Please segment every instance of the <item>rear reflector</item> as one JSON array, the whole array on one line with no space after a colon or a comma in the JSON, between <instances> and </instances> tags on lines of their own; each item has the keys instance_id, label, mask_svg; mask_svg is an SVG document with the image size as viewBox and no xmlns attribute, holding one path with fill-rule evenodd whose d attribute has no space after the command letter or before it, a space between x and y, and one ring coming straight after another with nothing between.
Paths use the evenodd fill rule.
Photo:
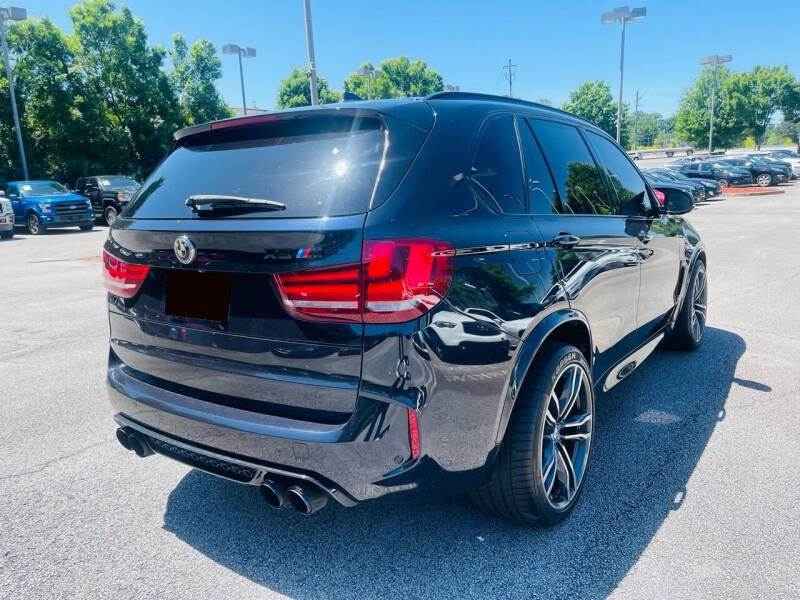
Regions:
<instances>
[{"instance_id":1,"label":"rear reflector","mask_svg":"<svg viewBox=\"0 0 800 600\"><path fill-rule=\"evenodd\" d=\"M454 251L451 245L440 241L425 239L405 239L401 240L374 240L364 242L361 264L350 264L339 267L275 275L275 280L284 305L292 316L303 320L378 323L395 323L413 320L429 311L445 296L452 280Z\"/></svg>"},{"instance_id":2,"label":"rear reflector","mask_svg":"<svg viewBox=\"0 0 800 600\"><path fill-rule=\"evenodd\" d=\"M123 261L111 255L104 248L103 253L103 266L105 286L110 293L123 298L131 298L137 294L149 271L149 267L147 266L133 264Z\"/></svg>"},{"instance_id":3,"label":"rear reflector","mask_svg":"<svg viewBox=\"0 0 800 600\"><path fill-rule=\"evenodd\" d=\"M413 409L409 408L407 409L408 415L409 441L411 450L411 458L415 460L420 457L420 439L418 421L416 413Z\"/></svg>"}]
</instances>

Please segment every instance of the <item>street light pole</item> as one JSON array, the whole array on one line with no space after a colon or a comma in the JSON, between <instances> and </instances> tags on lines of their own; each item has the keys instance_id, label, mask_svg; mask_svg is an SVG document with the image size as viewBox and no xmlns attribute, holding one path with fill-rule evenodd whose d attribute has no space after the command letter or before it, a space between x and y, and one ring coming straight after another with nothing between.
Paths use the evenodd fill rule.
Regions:
<instances>
[{"instance_id":1,"label":"street light pole","mask_svg":"<svg viewBox=\"0 0 800 600\"><path fill-rule=\"evenodd\" d=\"M368 89L368 100L371 100L371 80L380 76L381 74L380 70L371 68L362 68L358 70L358 74L362 75L367 77Z\"/></svg>"},{"instance_id":2,"label":"street light pole","mask_svg":"<svg viewBox=\"0 0 800 600\"><path fill-rule=\"evenodd\" d=\"M711 101L710 120L709 133L708 152L710 155L713 150L713 130L715 107L715 100L717 85L717 72L718 66L722 63L729 62L733 59L731 55L713 55L701 59L700 63L703 65L712 65L712 80Z\"/></svg>"},{"instance_id":3,"label":"street light pole","mask_svg":"<svg viewBox=\"0 0 800 600\"><path fill-rule=\"evenodd\" d=\"M616 139L619 144L621 137L622 115L622 104L624 69L624 56L626 24L646 18L647 11L646 7L640 7L631 9L627 6L614 8L612 11L601 14L601 24L621 23L620 69L618 101L616 123Z\"/></svg>"},{"instance_id":4,"label":"street light pole","mask_svg":"<svg viewBox=\"0 0 800 600\"><path fill-rule=\"evenodd\" d=\"M308 60L308 75L310 83L310 87L311 105L319 105L317 73L315 59L313 36L312 27L310 0L304 0L304 10Z\"/></svg>"},{"instance_id":5,"label":"street light pole","mask_svg":"<svg viewBox=\"0 0 800 600\"><path fill-rule=\"evenodd\" d=\"M239 66L243 105L243 114L247 116L247 108L245 94L245 88L243 74L242 57L256 57L256 50L253 48L246 47L241 47L235 44L225 44L223 47L223 53L228 54L237 54Z\"/></svg>"},{"instance_id":6,"label":"street light pole","mask_svg":"<svg viewBox=\"0 0 800 600\"><path fill-rule=\"evenodd\" d=\"M6 20L23 20L28 17L25 9L14 7L2 7L0 10L0 39L2 43L3 56L9 84L13 120L15 126L24 180L28 180L28 170L21 131L13 81L13 75L10 64L5 25Z\"/></svg>"}]
</instances>

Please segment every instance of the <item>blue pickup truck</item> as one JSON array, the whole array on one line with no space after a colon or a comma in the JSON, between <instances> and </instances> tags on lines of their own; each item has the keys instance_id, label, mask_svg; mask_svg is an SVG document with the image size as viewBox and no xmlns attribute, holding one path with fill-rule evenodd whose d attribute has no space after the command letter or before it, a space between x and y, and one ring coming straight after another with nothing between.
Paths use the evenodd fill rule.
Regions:
<instances>
[{"instance_id":1,"label":"blue pickup truck","mask_svg":"<svg viewBox=\"0 0 800 600\"><path fill-rule=\"evenodd\" d=\"M77 226L83 231L90 231L93 227L95 216L91 203L86 197L74 193L58 182L45 180L17 181L6 183L3 188L13 207L16 226L25 226L29 234L36 235L44 234L49 229Z\"/></svg>"}]
</instances>

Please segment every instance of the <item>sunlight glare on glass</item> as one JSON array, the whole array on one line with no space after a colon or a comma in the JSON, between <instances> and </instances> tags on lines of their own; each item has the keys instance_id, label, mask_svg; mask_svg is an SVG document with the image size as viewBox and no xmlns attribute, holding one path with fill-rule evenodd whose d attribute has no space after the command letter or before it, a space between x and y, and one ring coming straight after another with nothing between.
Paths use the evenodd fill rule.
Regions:
<instances>
[{"instance_id":1,"label":"sunlight glare on glass","mask_svg":"<svg viewBox=\"0 0 800 600\"><path fill-rule=\"evenodd\" d=\"M342 177L346 174L349 167L348 162L344 160L340 160L335 163L334 170L336 177Z\"/></svg>"}]
</instances>

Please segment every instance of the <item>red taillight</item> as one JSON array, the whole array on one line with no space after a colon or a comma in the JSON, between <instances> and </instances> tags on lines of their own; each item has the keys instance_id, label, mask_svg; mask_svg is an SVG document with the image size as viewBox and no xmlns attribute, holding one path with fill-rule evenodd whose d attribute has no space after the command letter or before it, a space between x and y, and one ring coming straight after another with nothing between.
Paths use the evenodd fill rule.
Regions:
<instances>
[{"instance_id":1,"label":"red taillight","mask_svg":"<svg viewBox=\"0 0 800 600\"><path fill-rule=\"evenodd\" d=\"M409 408L407 409L408 417L409 440L411 451L411 459L417 459L420 455L420 442L419 427L416 413L413 409Z\"/></svg>"},{"instance_id":2,"label":"red taillight","mask_svg":"<svg viewBox=\"0 0 800 600\"><path fill-rule=\"evenodd\" d=\"M376 240L363 242L362 264L276 275L275 280L285 307L294 317L307 320L379 323L398 323L412 320L426 313L444 297L451 284L454 252L451 245L439 241L424 239Z\"/></svg>"},{"instance_id":3,"label":"red taillight","mask_svg":"<svg viewBox=\"0 0 800 600\"><path fill-rule=\"evenodd\" d=\"M105 287L110 293L123 298L132 298L140 289L149 271L149 267L147 266L133 264L123 261L111 255L104 248L103 253L103 260Z\"/></svg>"},{"instance_id":4,"label":"red taillight","mask_svg":"<svg viewBox=\"0 0 800 600\"><path fill-rule=\"evenodd\" d=\"M663 206L665 202L665 194L659 190L655 189L653 190L659 203L659 204Z\"/></svg>"}]
</instances>

